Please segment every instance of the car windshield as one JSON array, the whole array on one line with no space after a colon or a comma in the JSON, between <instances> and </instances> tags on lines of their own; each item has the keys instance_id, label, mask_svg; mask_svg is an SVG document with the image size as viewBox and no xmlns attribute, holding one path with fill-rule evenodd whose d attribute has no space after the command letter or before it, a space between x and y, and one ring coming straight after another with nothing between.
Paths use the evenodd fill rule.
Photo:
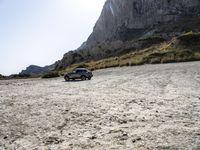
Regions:
<instances>
[{"instance_id":1,"label":"car windshield","mask_svg":"<svg viewBox=\"0 0 200 150\"><path fill-rule=\"evenodd\" d=\"M91 72L87 69L76 69L72 71L72 73L76 73L85 72Z\"/></svg>"},{"instance_id":2,"label":"car windshield","mask_svg":"<svg viewBox=\"0 0 200 150\"><path fill-rule=\"evenodd\" d=\"M82 70L76 70L76 73L78 73L82 72Z\"/></svg>"}]
</instances>

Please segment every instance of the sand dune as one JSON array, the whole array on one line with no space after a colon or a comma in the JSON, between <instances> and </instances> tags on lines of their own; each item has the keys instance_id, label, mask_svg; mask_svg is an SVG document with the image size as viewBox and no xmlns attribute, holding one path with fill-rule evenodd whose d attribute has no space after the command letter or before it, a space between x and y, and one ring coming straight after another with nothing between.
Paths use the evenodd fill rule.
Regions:
<instances>
[{"instance_id":1,"label":"sand dune","mask_svg":"<svg viewBox=\"0 0 200 150\"><path fill-rule=\"evenodd\" d=\"M45 80L39 79L0 81L0 149L25 149L44 150L49 149L53 150L88 149L100 150L109 149L124 149L128 150L137 149L192 149L196 150L200 149L200 62L194 62L190 63L184 63L157 65L148 65L132 67L115 68L100 70L94 72L94 78L90 81L86 81L64 82L64 78L48 79Z\"/></svg>"}]
</instances>

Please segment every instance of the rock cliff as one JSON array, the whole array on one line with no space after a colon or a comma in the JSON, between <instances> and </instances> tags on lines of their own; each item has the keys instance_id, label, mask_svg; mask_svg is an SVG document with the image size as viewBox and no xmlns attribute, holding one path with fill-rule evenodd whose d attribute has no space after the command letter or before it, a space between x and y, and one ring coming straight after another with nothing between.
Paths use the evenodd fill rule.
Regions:
<instances>
[{"instance_id":1,"label":"rock cliff","mask_svg":"<svg viewBox=\"0 0 200 150\"><path fill-rule=\"evenodd\" d=\"M178 22L189 17L195 17L200 15L200 0L107 0L104 7L100 17L95 25L93 33L92 33L85 44L89 47L94 46L99 43L116 40L121 40L125 41L131 39L135 39L143 37L151 36L159 33L165 38L173 36L177 32L185 31L182 29L178 29L179 27L178 25L176 29L173 26L169 27L172 30L167 33L160 32L159 27L164 24L174 22Z\"/></svg>"},{"instance_id":2,"label":"rock cliff","mask_svg":"<svg viewBox=\"0 0 200 150\"><path fill-rule=\"evenodd\" d=\"M142 48L168 40L185 32L192 31L196 32L200 31L200 0L107 0L103 8L101 15L96 23L92 33L84 44L77 50L66 53L61 61L56 65L56 69L64 68L69 65L74 63L83 61L101 59L107 57L119 55L133 51L138 50Z\"/></svg>"}]
</instances>

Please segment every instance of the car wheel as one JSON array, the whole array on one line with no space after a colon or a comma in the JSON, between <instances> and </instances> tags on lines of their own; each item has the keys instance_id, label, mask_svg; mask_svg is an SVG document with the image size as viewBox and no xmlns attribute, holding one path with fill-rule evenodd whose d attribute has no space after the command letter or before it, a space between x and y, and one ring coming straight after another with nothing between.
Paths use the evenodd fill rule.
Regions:
<instances>
[{"instance_id":1,"label":"car wheel","mask_svg":"<svg viewBox=\"0 0 200 150\"><path fill-rule=\"evenodd\" d=\"M88 77L88 80L91 80L91 77Z\"/></svg>"},{"instance_id":2,"label":"car wheel","mask_svg":"<svg viewBox=\"0 0 200 150\"><path fill-rule=\"evenodd\" d=\"M70 80L68 76L65 76L65 81L69 81Z\"/></svg>"},{"instance_id":3,"label":"car wheel","mask_svg":"<svg viewBox=\"0 0 200 150\"><path fill-rule=\"evenodd\" d=\"M86 80L86 78L87 77L83 76L82 75L81 80Z\"/></svg>"}]
</instances>

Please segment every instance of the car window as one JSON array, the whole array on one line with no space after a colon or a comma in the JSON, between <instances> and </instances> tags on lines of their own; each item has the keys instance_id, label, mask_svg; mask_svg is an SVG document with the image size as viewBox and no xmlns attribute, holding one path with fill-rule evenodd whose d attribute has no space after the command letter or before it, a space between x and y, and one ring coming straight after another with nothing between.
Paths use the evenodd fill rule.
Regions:
<instances>
[{"instance_id":1,"label":"car window","mask_svg":"<svg viewBox=\"0 0 200 150\"><path fill-rule=\"evenodd\" d=\"M81 73L83 71L81 70L76 70L76 73Z\"/></svg>"},{"instance_id":2,"label":"car window","mask_svg":"<svg viewBox=\"0 0 200 150\"><path fill-rule=\"evenodd\" d=\"M89 71L85 70L76 70L76 73L87 73Z\"/></svg>"}]
</instances>

